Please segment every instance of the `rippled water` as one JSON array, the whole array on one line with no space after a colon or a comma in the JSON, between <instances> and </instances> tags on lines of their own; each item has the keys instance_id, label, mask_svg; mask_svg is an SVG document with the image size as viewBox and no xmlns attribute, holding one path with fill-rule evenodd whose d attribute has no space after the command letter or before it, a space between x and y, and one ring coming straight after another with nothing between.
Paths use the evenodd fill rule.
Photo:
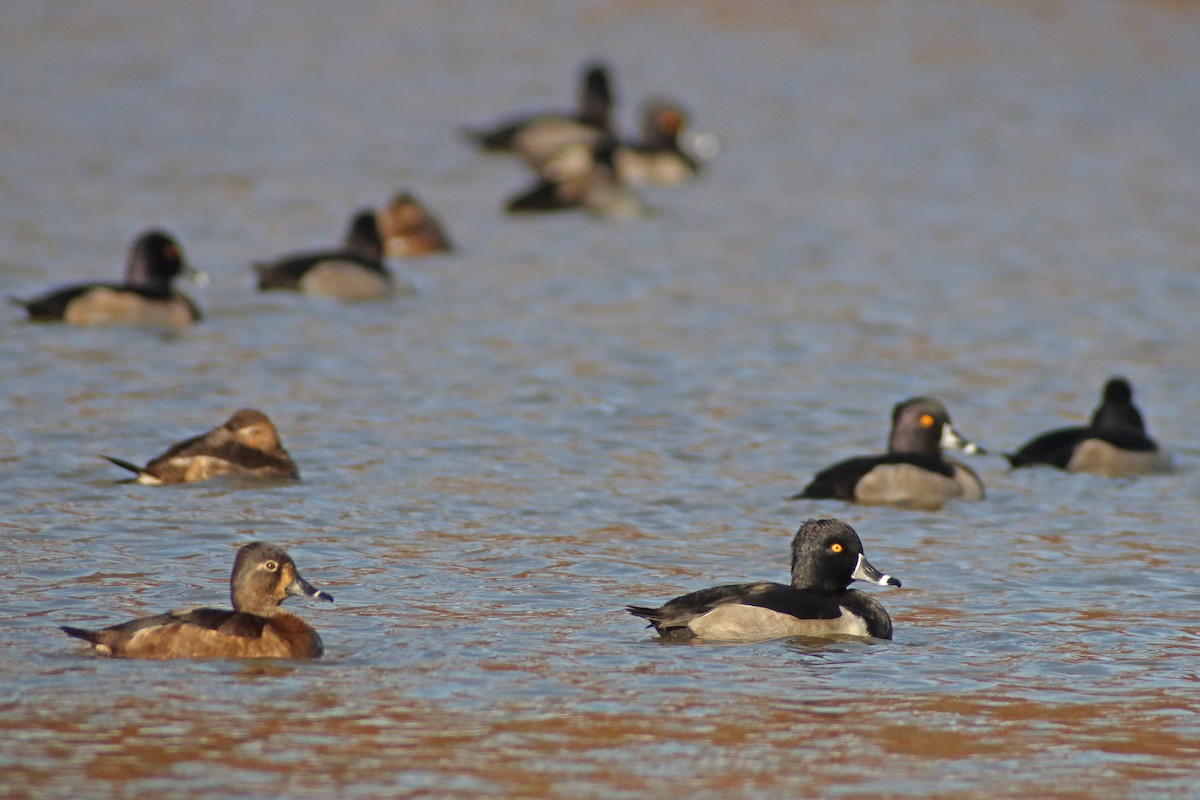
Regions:
<instances>
[{"instance_id":1,"label":"rippled water","mask_svg":"<svg viewBox=\"0 0 1200 800\"><path fill-rule=\"evenodd\" d=\"M4 620L0 638L0 793L14 797L783 797L877 793L918 797L1181 797L1193 792L1200 741L1196 445L1200 159L1200 7L1195 3L764 3L744 11L719 3L390 3L167 6L102 0L8 7L0 34L2 291L18 296L82 278L116 278L129 240L150 224L168 227L215 284L192 290L208 319L182 336L28 325L11 309L0 333ZM518 109L569 105L578 64L597 54L612 61L626 127L647 94L674 93L725 146L699 183L648 193L655 215L619 225L578 218L508 220L498 209L527 180L518 165L473 153L454 132ZM1153 434L1176 450L1177 474L1131 481L1007 469L997 456L973 458L990 496L932 513L783 500L824 464L883 446L891 404L916 392L941 396L962 432L997 450L1089 414L1108 375L1129 375ZM904 579L902 590L872 589L895 619L894 642L774 641L742 645L662 645L620 608L723 582L785 578L790 534L811 515L837 515L857 526L874 564ZM132 662L95 659L55 625L98 625L190 604L222 604L234 546L257 537L286 545L309 580L337 595L337 607L292 602L322 632L328 656L317 663ZM396 266L418 286L416 297L355 307L252 293L248 261L336 239L352 207L380 202L407 185L444 216L459 253ZM231 481L158 489L129 485L97 452L142 461L245 405L269 411L304 474L303 483L263 487Z\"/></svg>"}]
</instances>

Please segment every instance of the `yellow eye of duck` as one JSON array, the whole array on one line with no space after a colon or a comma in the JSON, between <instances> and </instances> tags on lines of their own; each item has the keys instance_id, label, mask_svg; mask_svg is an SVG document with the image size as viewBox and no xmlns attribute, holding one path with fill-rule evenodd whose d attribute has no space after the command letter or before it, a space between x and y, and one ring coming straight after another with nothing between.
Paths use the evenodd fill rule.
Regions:
<instances>
[{"instance_id":1,"label":"yellow eye of duck","mask_svg":"<svg viewBox=\"0 0 1200 800\"><path fill-rule=\"evenodd\" d=\"M844 548L840 543L833 543L830 548L831 552L836 553L841 553Z\"/></svg>"},{"instance_id":2,"label":"yellow eye of duck","mask_svg":"<svg viewBox=\"0 0 1200 800\"><path fill-rule=\"evenodd\" d=\"M923 427L929 428L933 426L935 422L934 417L929 414L922 414L919 419L919 424Z\"/></svg>"},{"instance_id":3,"label":"yellow eye of duck","mask_svg":"<svg viewBox=\"0 0 1200 800\"><path fill-rule=\"evenodd\" d=\"M276 571L278 568L278 563L272 560L264 563L264 568L272 572Z\"/></svg>"}]
</instances>

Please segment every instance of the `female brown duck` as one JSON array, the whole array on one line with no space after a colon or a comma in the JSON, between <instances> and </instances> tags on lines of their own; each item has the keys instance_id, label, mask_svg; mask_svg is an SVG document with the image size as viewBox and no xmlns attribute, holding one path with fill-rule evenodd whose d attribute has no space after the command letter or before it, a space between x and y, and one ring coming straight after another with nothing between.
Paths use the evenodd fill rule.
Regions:
<instances>
[{"instance_id":1,"label":"female brown duck","mask_svg":"<svg viewBox=\"0 0 1200 800\"><path fill-rule=\"evenodd\" d=\"M299 479L299 472L289 453L283 446L276 428L266 414L255 409L240 409L222 424L203 434L178 442L143 467L113 456L102 456L113 463L136 474L136 482L146 485L173 484L206 480L220 475L231 474L270 478Z\"/></svg>"},{"instance_id":2,"label":"female brown duck","mask_svg":"<svg viewBox=\"0 0 1200 800\"><path fill-rule=\"evenodd\" d=\"M281 609L280 604L290 595L304 595L332 603L333 596L315 588L302 578L290 556L280 547L268 543L256 542L243 546L237 553L230 581L233 609L189 608L133 620L96 631L64 626L60 628L69 635L90 642L98 653L115 657L160 659L181 658L317 658L323 654L323 645L317 632L300 618Z\"/></svg>"}]
</instances>

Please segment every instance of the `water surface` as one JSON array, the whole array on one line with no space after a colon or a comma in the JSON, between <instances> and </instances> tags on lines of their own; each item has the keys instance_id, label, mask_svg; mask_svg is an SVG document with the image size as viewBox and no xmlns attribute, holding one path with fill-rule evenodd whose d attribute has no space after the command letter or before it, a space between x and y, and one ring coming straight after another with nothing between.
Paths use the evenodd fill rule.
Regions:
<instances>
[{"instance_id":1,"label":"water surface","mask_svg":"<svg viewBox=\"0 0 1200 800\"><path fill-rule=\"evenodd\" d=\"M4 623L0 628L0 789L12 797L836 797L874 792L913 797L1182 797L1193 791L1200 745L1194 419L1200 411L1195 213L1200 192L1200 7L1193 3L764 3L747 12L720 4L267 3L233 9L103 1L10 7L0 39L0 173L3 292L21 297L58 283L119 275L126 245L145 226L166 226L215 283L193 292L208 319L180 336L28 325L11 309L0 333ZM455 131L521 109L569 105L579 64L597 55L613 63L625 128L648 94L676 94L725 147L694 186L645 193L656 214L619 225L578 217L513 221L498 210L528 180L518 165L471 152ZM971 459L989 489L986 501L920 512L784 500L825 464L882 447L892 403L919 392L943 398L962 432L999 451L1047 428L1084 421L1109 374L1128 375L1153 435L1174 445L1179 472L1130 481L1008 469L995 455ZM871 588L894 616L894 642L784 640L742 645L663 645L620 609L722 582L785 578L789 536L812 515L838 515L858 528L873 563L905 581L902 590ZM234 547L255 538L281 543L338 605L291 603L322 632L328 655L318 663L124 662L93 658L54 626L97 625L193 604L222 604ZM379 204L407 185L443 215L459 253L395 265L419 291L394 303L350 306L252 293L249 261L335 240L353 207ZM143 461L246 405L269 412L305 479L264 487L229 481L157 489L127 485L98 452Z\"/></svg>"}]
</instances>

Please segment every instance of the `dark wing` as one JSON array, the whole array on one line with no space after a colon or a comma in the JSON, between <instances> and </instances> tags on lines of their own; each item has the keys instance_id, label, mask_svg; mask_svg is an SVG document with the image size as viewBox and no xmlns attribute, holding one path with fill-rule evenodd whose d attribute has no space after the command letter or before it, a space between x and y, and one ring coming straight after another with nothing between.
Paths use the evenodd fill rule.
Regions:
<instances>
[{"instance_id":1,"label":"dark wing","mask_svg":"<svg viewBox=\"0 0 1200 800\"><path fill-rule=\"evenodd\" d=\"M156 457L148 463L146 469L149 470L156 465L161 465L174 458L208 454L214 445L209 439L213 432L210 431L175 443L160 455Z\"/></svg>"},{"instance_id":2,"label":"dark wing","mask_svg":"<svg viewBox=\"0 0 1200 800\"><path fill-rule=\"evenodd\" d=\"M1089 434L1089 429L1082 427L1070 427L1055 430L1039 435L1023 445L1013 454L1005 454L1013 468L1039 464L1046 464L1065 469L1070 461L1076 448Z\"/></svg>"},{"instance_id":3,"label":"dark wing","mask_svg":"<svg viewBox=\"0 0 1200 800\"><path fill-rule=\"evenodd\" d=\"M837 499L847 501L855 501L855 488L863 476L880 463L884 456L864 456L848 459L833 465L818 473L802 491L788 499Z\"/></svg>"},{"instance_id":4,"label":"dark wing","mask_svg":"<svg viewBox=\"0 0 1200 800\"><path fill-rule=\"evenodd\" d=\"M662 635L676 629L685 628L690 621L724 605L735 604L756 606L805 619L836 619L842 612L837 601L827 596L798 590L790 586L768 582L726 585L698 591L676 598L658 608L627 606L628 613L647 619Z\"/></svg>"},{"instance_id":5,"label":"dark wing","mask_svg":"<svg viewBox=\"0 0 1200 800\"><path fill-rule=\"evenodd\" d=\"M270 290L274 289L295 290L299 288L299 282L309 270L322 263L334 261L354 263L374 272L385 272L382 263L364 258L354 253L342 250L330 250L305 253L287 257L271 262L253 265L258 277L258 290Z\"/></svg>"},{"instance_id":6,"label":"dark wing","mask_svg":"<svg viewBox=\"0 0 1200 800\"><path fill-rule=\"evenodd\" d=\"M299 478L299 473L295 465L285 453L265 452L225 438L219 438L213 441L201 435L175 445L162 455L152 460L145 468L145 472L165 480L182 479L188 473L188 460L204 457L230 465L227 471L237 473L264 473ZM223 469L216 467L217 473Z\"/></svg>"},{"instance_id":7,"label":"dark wing","mask_svg":"<svg viewBox=\"0 0 1200 800\"><path fill-rule=\"evenodd\" d=\"M838 597L836 601L839 605L848 609L864 619L870 636L882 639L891 639L893 634L892 622L885 608L872 595L856 590L848 590Z\"/></svg>"},{"instance_id":8,"label":"dark wing","mask_svg":"<svg viewBox=\"0 0 1200 800\"><path fill-rule=\"evenodd\" d=\"M580 206L578 198L565 197L562 184L546 179L541 179L528 189L510 198L507 202L505 208L508 213L561 211Z\"/></svg>"},{"instance_id":9,"label":"dark wing","mask_svg":"<svg viewBox=\"0 0 1200 800\"><path fill-rule=\"evenodd\" d=\"M266 623L265 619L256 615L237 611L206 608L198 608L172 612L163 616L178 622L205 629L214 630L224 635L248 638L260 638Z\"/></svg>"},{"instance_id":10,"label":"dark wing","mask_svg":"<svg viewBox=\"0 0 1200 800\"><path fill-rule=\"evenodd\" d=\"M115 636L128 638L143 630L183 621L185 616L192 613L201 614L208 612L215 614L227 613L233 615L232 611L224 612L214 609L189 609L184 611L167 613L136 619L110 626L98 631L91 631L75 628L61 627L65 632L74 637L84 639L94 644L101 643L104 639Z\"/></svg>"},{"instance_id":11,"label":"dark wing","mask_svg":"<svg viewBox=\"0 0 1200 800\"><path fill-rule=\"evenodd\" d=\"M105 288L117 291L125 288L114 284L108 284L88 283L69 286L51 292L45 295L30 300L10 299L25 308L31 320L42 321L55 321L63 319L67 306L73 301L93 290L99 288Z\"/></svg>"},{"instance_id":12,"label":"dark wing","mask_svg":"<svg viewBox=\"0 0 1200 800\"><path fill-rule=\"evenodd\" d=\"M855 491L859 481L876 467L886 465L906 464L951 478L955 475L954 467L941 456L916 453L887 453L882 455L855 457L838 463L817 474L805 489L787 499L837 499L847 501L856 501Z\"/></svg>"},{"instance_id":13,"label":"dark wing","mask_svg":"<svg viewBox=\"0 0 1200 800\"><path fill-rule=\"evenodd\" d=\"M1094 431L1087 438L1099 439L1123 450L1139 452L1152 452L1158 449L1153 440L1143 434L1133 431Z\"/></svg>"}]
</instances>

